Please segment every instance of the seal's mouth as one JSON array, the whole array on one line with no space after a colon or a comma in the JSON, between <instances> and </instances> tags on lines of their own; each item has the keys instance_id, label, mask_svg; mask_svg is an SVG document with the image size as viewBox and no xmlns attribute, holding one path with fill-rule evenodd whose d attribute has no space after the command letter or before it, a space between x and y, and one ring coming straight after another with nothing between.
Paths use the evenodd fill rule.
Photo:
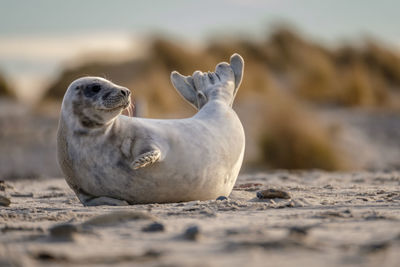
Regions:
<instances>
[{"instance_id":1,"label":"seal's mouth","mask_svg":"<svg viewBox=\"0 0 400 267\"><path fill-rule=\"evenodd\" d=\"M105 107L99 108L96 109L103 112L107 112L109 113L117 111L126 109L127 108L131 105L131 102L129 98L125 103L117 105L117 106L109 108L103 108Z\"/></svg>"}]
</instances>

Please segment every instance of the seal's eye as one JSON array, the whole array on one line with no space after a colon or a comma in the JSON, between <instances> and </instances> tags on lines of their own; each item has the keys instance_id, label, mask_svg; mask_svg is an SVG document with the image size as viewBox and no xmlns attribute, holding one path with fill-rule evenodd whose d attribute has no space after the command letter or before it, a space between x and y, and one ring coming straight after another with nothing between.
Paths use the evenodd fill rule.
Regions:
<instances>
[{"instance_id":1,"label":"seal's eye","mask_svg":"<svg viewBox=\"0 0 400 267\"><path fill-rule=\"evenodd\" d=\"M101 89L101 85L97 84L91 84L93 85L88 85L84 90L84 95L89 98L94 96L98 94Z\"/></svg>"},{"instance_id":2,"label":"seal's eye","mask_svg":"<svg viewBox=\"0 0 400 267\"><path fill-rule=\"evenodd\" d=\"M94 93L98 93L101 89L101 86L99 85L94 85L91 87L91 91Z\"/></svg>"}]
</instances>

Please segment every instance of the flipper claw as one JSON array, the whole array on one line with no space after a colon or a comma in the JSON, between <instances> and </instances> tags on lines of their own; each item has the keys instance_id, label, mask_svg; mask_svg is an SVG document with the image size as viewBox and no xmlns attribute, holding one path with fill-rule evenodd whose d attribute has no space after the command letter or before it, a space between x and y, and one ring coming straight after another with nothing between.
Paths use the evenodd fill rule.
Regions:
<instances>
[{"instance_id":1,"label":"flipper claw","mask_svg":"<svg viewBox=\"0 0 400 267\"><path fill-rule=\"evenodd\" d=\"M161 154L160 150L153 150L142 154L136 159L135 159L131 165L133 169L137 170L136 169L144 167L150 164L152 164L156 162L160 159Z\"/></svg>"}]
</instances>

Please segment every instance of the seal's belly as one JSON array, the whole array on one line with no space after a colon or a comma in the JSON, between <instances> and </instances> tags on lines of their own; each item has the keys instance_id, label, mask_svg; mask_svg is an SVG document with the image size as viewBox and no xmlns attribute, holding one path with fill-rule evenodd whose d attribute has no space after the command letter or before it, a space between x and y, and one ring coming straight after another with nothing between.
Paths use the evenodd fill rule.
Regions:
<instances>
[{"instance_id":1,"label":"seal's belly","mask_svg":"<svg viewBox=\"0 0 400 267\"><path fill-rule=\"evenodd\" d=\"M230 132L230 136L224 140L216 142L215 136L208 135L202 138L198 133L199 138L194 140L190 135L180 136L179 142L173 143L164 160L151 166L140 169L133 175L132 184L129 201L133 203L168 202L172 202L214 199L221 195L228 196L232 190L240 169L242 163L244 151L244 135L239 134L236 136Z\"/></svg>"},{"instance_id":2,"label":"seal's belly","mask_svg":"<svg viewBox=\"0 0 400 267\"><path fill-rule=\"evenodd\" d=\"M107 147L107 154L102 153L102 147L86 149L89 153L80 155L80 162L75 183L86 192L94 196L106 196L126 200L131 203L172 202L213 199L222 195L229 196L237 177L243 160L243 150L228 154L222 151L224 148L203 146L199 149L198 144L193 144L197 149L192 148L188 145L172 147L163 161L135 170L129 167L130 160L123 157L119 151Z\"/></svg>"}]
</instances>

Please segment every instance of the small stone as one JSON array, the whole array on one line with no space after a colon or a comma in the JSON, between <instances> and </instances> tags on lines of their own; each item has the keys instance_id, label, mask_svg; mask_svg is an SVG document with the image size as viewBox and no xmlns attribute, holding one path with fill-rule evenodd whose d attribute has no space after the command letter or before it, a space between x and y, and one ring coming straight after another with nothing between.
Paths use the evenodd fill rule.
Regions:
<instances>
[{"instance_id":1,"label":"small stone","mask_svg":"<svg viewBox=\"0 0 400 267\"><path fill-rule=\"evenodd\" d=\"M59 262L57 263L64 261L64 262L69 260L68 259L66 256L62 255L57 255L47 251L41 251L34 255L34 257L35 259L46 262Z\"/></svg>"},{"instance_id":2,"label":"small stone","mask_svg":"<svg viewBox=\"0 0 400 267\"><path fill-rule=\"evenodd\" d=\"M133 220L156 220L156 217L152 216L150 213L139 211L131 211L125 210L127 211L120 211L112 212L105 214L95 216L82 223L82 226L85 227L107 226L122 223Z\"/></svg>"},{"instance_id":3,"label":"small stone","mask_svg":"<svg viewBox=\"0 0 400 267\"><path fill-rule=\"evenodd\" d=\"M64 224L59 224L54 226L49 229L50 235L55 238L63 240L72 240L72 236L73 234L78 232L78 227L72 224L66 223Z\"/></svg>"},{"instance_id":4,"label":"small stone","mask_svg":"<svg viewBox=\"0 0 400 267\"><path fill-rule=\"evenodd\" d=\"M306 227L301 227L295 226L290 228L289 229L289 235L292 236L306 236L308 233L308 228Z\"/></svg>"},{"instance_id":5,"label":"small stone","mask_svg":"<svg viewBox=\"0 0 400 267\"><path fill-rule=\"evenodd\" d=\"M375 243L374 243L362 245L360 248L361 250L362 251L366 253L375 253L379 251L382 251L388 249L391 245L392 244L388 241L383 241Z\"/></svg>"},{"instance_id":6,"label":"small stone","mask_svg":"<svg viewBox=\"0 0 400 267\"><path fill-rule=\"evenodd\" d=\"M330 184L328 184L322 187L325 189L334 189L334 187Z\"/></svg>"},{"instance_id":7,"label":"small stone","mask_svg":"<svg viewBox=\"0 0 400 267\"><path fill-rule=\"evenodd\" d=\"M4 206L7 207L11 204L11 200L8 198L4 196L1 196L0 194L0 206Z\"/></svg>"},{"instance_id":8,"label":"small stone","mask_svg":"<svg viewBox=\"0 0 400 267\"><path fill-rule=\"evenodd\" d=\"M228 198L224 196L220 196L215 200L220 201L227 200Z\"/></svg>"},{"instance_id":9,"label":"small stone","mask_svg":"<svg viewBox=\"0 0 400 267\"><path fill-rule=\"evenodd\" d=\"M184 234L184 238L188 240L194 241L198 239L200 234L200 231L198 226L191 226L186 229Z\"/></svg>"},{"instance_id":10,"label":"small stone","mask_svg":"<svg viewBox=\"0 0 400 267\"><path fill-rule=\"evenodd\" d=\"M33 197L33 193L28 193L24 194L20 193L14 193L10 195L13 197L17 197L26 198Z\"/></svg>"},{"instance_id":11,"label":"small stone","mask_svg":"<svg viewBox=\"0 0 400 267\"><path fill-rule=\"evenodd\" d=\"M289 193L285 191L277 189L274 189L270 188L272 189L267 189L260 191L257 192L257 198L262 199L271 199L275 198L290 199L291 197Z\"/></svg>"},{"instance_id":12,"label":"small stone","mask_svg":"<svg viewBox=\"0 0 400 267\"><path fill-rule=\"evenodd\" d=\"M163 224L157 222L153 222L155 223L152 223L148 225L143 228L142 227L142 231L147 232L161 232L165 230L165 228Z\"/></svg>"},{"instance_id":13,"label":"small stone","mask_svg":"<svg viewBox=\"0 0 400 267\"><path fill-rule=\"evenodd\" d=\"M4 180L0 180L0 191L6 191L8 189L13 189L13 186L8 183L7 184Z\"/></svg>"}]
</instances>

